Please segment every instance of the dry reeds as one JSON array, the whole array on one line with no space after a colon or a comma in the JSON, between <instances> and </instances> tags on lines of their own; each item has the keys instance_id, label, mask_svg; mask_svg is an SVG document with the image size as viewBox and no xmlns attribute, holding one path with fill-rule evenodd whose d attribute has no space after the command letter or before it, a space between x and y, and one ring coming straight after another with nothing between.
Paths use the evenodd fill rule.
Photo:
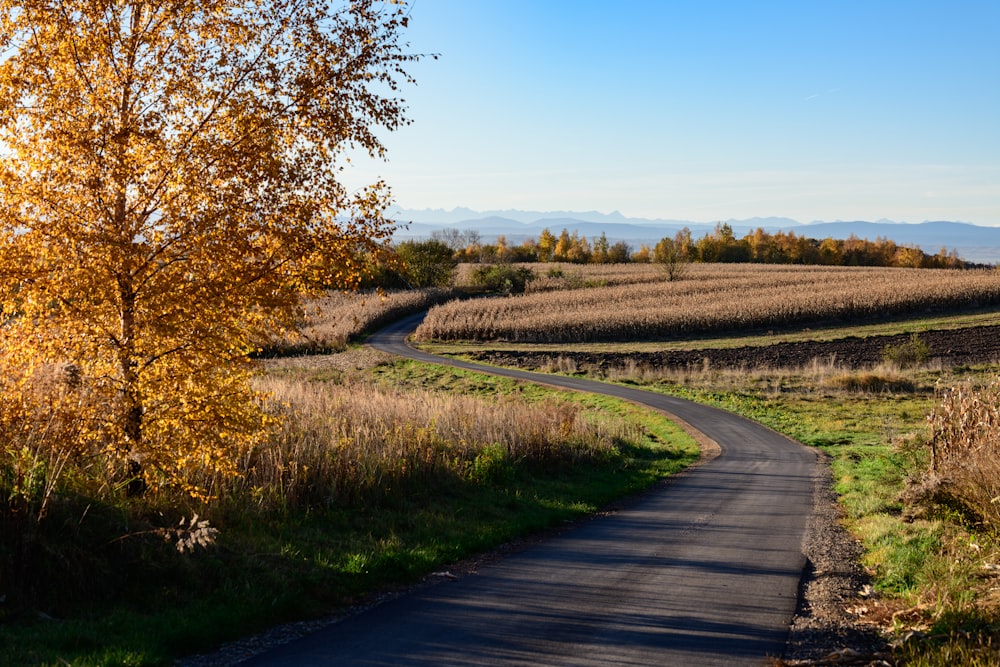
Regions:
<instances>
[{"instance_id":1,"label":"dry reeds","mask_svg":"<svg viewBox=\"0 0 1000 667\"><path fill-rule=\"evenodd\" d=\"M283 425L275 436L249 453L241 465L242 475L233 482L261 502L300 506L369 502L451 481L489 481L510 472L517 465L561 466L576 462L604 460L613 453L616 440L627 437L633 428L623 422L609 427L589 421L581 408L571 403L549 401L532 405L516 398L486 399L427 391L399 392L361 383L341 385L262 377L259 387L271 395L270 404L284 416Z\"/></svg>"},{"instance_id":2,"label":"dry reeds","mask_svg":"<svg viewBox=\"0 0 1000 667\"><path fill-rule=\"evenodd\" d=\"M0 512L0 598L6 596L11 604L19 604L28 598L37 576L36 569L48 520L65 498L67 486L80 496L92 499L105 498L114 494L112 458L103 454L100 441L83 415L90 413L89 403L100 400L89 388L80 386L78 369L69 364L49 364L30 369L0 363ZM68 559L62 559L59 568L69 569Z\"/></svg>"},{"instance_id":3,"label":"dry reeds","mask_svg":"<svg viewBox=\"0 0 1000 667\"><path fill-rule=\"evenodd\" d=\"M932 433L929 445L931 450L929 471L922 484L923 496L958 504L986 524L994 528L1000 527L1000 378L985 387L977 387L968 383L957 385L943 392L938 408L928 417Z\"/></svg>"}]
</instances>

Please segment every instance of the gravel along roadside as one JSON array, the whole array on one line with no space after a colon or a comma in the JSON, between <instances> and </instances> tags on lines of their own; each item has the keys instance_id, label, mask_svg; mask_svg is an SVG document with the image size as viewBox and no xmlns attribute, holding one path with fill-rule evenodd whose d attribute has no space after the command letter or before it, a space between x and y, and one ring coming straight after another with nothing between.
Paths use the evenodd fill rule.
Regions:
<instances>
[{"instance_id":1,"label":"gravel along roadside","mask_svg":"<svg viewBox=\"0 0 1000 667\"><path fill-rule=\"evenodd\" d=\"M828 464L821 467L824 473L816 478L814 490L814 512L807 525L803 543L803 551L807 558L807 565L800 588L798 608L793 618L783 660L776 664L789 666L822 665L888 665L889 646L875 626L866 622L861 614L866 597L870 595L869 578L860 563L863 547L841 524L842 513L833 490Z\"/></svg>"}]
</instances>

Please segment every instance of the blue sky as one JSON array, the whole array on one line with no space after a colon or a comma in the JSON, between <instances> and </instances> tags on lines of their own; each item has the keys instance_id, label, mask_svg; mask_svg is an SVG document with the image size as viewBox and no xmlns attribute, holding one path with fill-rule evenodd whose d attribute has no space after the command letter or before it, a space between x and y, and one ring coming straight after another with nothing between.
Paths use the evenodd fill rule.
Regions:
<instances>
[{"instance_id":1,"label":"blue sky","mask_svg":"<svg viewBox=\"0 0 1000 667\"><path fill-rule=\"evenodd\" d=\"M349 185L384 176L401 207L599 211L637 217L708 221L778 216L800 220L953 220L1000 226L1000 0L934 2L874 0L723 1L413 0L407 40L413 52L440 54L410 68L419 83L403 90L413 124L384 136L389 162L357 160L346 176Z\"/></svg>"}]
</instances>

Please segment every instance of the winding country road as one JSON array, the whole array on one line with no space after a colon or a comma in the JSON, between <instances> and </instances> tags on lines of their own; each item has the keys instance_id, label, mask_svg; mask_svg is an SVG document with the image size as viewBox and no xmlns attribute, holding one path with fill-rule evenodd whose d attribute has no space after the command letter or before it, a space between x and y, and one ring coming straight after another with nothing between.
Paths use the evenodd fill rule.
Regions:
<instances>
[{"instance_id":1,"label":"winding country road","mask_svg":"<svg viewBox=\"0 0 1000 667\"><path fill-rule=\"evenodd\" d=\"M565 377L481 366L428 354L406 346L405 337L417 324L420 316L403 320L368 339L372 347L403 356L584 391L607 394L650 406L688 424L719 445L719 456L684 473L626 509L596 519L461 578L420 589L251 660L246 665L570 665L663 666L763 665L783 652L805 562L801 547L819 463L813 451L760 425L721 410L641 390Z\"/></svg>"}]
</instances>

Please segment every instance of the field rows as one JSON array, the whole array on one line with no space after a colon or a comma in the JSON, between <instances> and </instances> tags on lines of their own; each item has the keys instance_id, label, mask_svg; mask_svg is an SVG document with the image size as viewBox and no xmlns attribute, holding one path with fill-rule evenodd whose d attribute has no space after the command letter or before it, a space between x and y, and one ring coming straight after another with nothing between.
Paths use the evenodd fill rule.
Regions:
<instances>
[{"instance_id":1,"label":"field rows","mask_svg":"<svg viewBox=\"0 0 1000 667\"><path fill-rule=\"evenodd\" d=\"M556 343L662 339L750 328L764 328L828 320L850 320L936 309L957 309L1000 303L1000 274L994 271L976 271L843 267L819 267L743 265L692 265L684 280L649 282L648 270L636 272L636 281L582 289L538 291L515 297L451 302L432 308L415 336L420 340L498 340L529 343Z\"/></svg>"}]
</instances>

